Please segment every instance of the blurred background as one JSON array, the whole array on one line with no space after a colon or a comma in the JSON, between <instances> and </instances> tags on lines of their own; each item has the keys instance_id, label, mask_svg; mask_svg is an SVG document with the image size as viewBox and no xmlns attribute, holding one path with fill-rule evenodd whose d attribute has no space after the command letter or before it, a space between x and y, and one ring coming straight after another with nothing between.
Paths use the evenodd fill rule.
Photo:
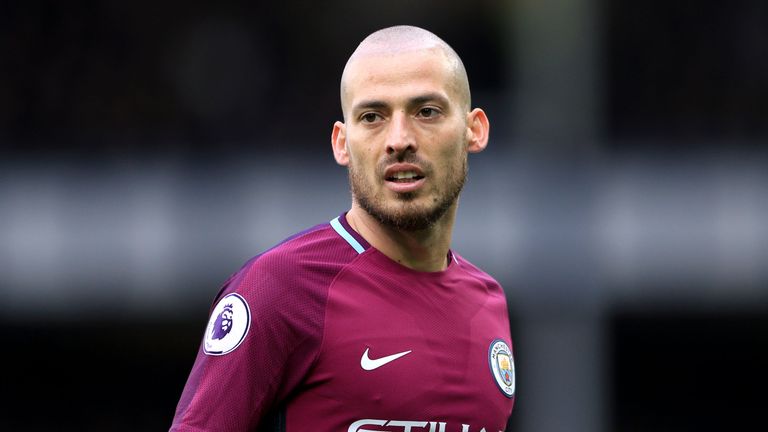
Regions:
<instances>
[{"instance_id":1,"label":"blurred background","mask_svg":"<svg viewBox=\"0 0 768 432\"><path fill-rule=\"evenodd\" d=\"M345 170L333 162L329 140L332 122L341 118L337 88L344 63L364 35L395 23L421 25L442 37L462 55L470 76L474 105L485 108L492 122L490 147L470 159L470 178L461 201L453 248L499 279L508 294L517 363L517 400L509 430L530 432L741 431L763 422L768 350L768 1L701 1L518 0L354 2L350 0L224 3L135 1L4 1L0 7L0 248L0 334L3 360L1 429L8 431L166 431L200 342L210 304L221 283L247 259L303 228L332 219L350 206Z\"/></svg>"}]
</instances>

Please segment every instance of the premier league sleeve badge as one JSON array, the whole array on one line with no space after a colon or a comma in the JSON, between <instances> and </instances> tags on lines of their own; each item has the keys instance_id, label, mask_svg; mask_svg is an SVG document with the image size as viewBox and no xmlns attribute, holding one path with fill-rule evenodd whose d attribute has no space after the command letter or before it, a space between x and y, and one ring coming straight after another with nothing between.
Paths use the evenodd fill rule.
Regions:
<instances>
[{"instance_id":1,"label":"premier league sleeve badge","mask_svg":"<svg viewBox=\"0 0 768 432\"><path fill-rule=\"evenodd\" d=\"M243 297L236 293L232 293L224 297L219 301L211 314L205 335L203 347L206 355L223 355L233 351L241 344L249 330L251 319L249 306Z\"/></svg>"}]
</instances>

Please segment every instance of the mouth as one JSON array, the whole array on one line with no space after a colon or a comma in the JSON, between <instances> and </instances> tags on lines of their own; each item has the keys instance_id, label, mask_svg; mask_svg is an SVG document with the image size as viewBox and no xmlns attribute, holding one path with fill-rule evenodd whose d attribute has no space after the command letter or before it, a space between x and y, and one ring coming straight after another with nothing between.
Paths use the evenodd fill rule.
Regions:
<instances>
[{"instance_id":1,"label":"mouth","mask_svg":"<svg viewBox=\"0 0 768 432\"><path fill-rule=\"evenodd\" d=\"M384 174L385 183L390 190L397 193L411 193L417 191L424 185L426 176L419 166L408 163L398 163L388 167Z\"/></svg>"},{"instance_id":2,"label":"mouth","mask_svg":"<svg viewBox=\"0 0 768 432\"><path fill-rule=\"evenodd\" d=\"M386 177L386 181L390 182L401 183L409 183L414 182L420 180L424 178L424 176L414 171L398 171Z\"/></svg>"}]
</instances>

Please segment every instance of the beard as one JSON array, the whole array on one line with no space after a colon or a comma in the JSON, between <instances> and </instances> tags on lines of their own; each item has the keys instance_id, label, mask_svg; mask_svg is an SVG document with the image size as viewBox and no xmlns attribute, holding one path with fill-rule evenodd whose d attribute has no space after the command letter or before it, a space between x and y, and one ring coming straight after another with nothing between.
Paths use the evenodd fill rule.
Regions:
<instances>
[{"instance_id":1,"label":"beard","mask_svg":"<svg viewBox=\"0 0 768 432\"><path fill-rule=\"evenodd\" d=\"M386 227L404 231L419 231L429 228L439 221L457 200L464 186L467 175L467 158L465 154L461 159L452 165L445 168L446 178L442 180L429 177L433 186L429 191L398 193L395 198L388 203L386 197L381 194L377 195L364 173L360 172L354 164L350 163L349 168L349 179L353 200L357 202L360 207ZM431 164L420 160L411 153L409 157L398 158L396 162L407 162L416 164L422 167L427 174L432 173ZM433 193L432 199L424 204L417 202L418 194ZM386 166L394 161L384 160L378 166L377 173L383 173Z\"/></svg>"}]
</instances>

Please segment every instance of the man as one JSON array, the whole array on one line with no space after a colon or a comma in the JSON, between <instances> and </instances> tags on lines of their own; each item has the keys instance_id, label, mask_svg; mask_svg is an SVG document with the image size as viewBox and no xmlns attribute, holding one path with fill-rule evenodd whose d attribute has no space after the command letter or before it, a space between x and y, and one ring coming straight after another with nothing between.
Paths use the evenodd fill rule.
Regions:
<instances>
[{"instance_id":1,"label":"man","mask_svg":"<svg viewBox=\"0 0 768 432\"><path fill-rule=\"evenodd\" d=\"M449 249L460 192L466 178L468 153L482 151L488 142L489 122L482 109L470 109L470 92L465 70L457 54L437 36L420 28L401 26L378 30L363 41L351 56L341 78L341 99L344 121L334 123L331 142L336 162L348 168L352 195L352 209L337 218L292 237L250 261L224 285L213 308L202 346L180 401L171 431L235 431L275 429L289 431L497 432L504 429L514 403L515 389L514 367L505 295L497 282Z\"/></svg>"}]
</instances>

